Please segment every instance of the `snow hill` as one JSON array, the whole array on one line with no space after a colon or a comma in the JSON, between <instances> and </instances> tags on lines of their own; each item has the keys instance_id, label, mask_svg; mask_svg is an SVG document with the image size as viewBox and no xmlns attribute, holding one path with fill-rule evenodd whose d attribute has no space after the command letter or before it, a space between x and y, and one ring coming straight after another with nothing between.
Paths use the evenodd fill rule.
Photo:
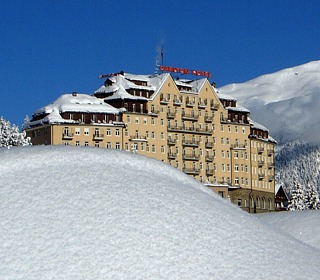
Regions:
<instances>
[{"instance_id":1,"label":"snow hill","mask_svg":"<svg viewBox=\"0 0 320 280\"><path fill-rule=\"evenodd\" d=\"M85 147L33 146L7 149L0 149L0 271L1 279L318 279L320 252L311 242L300 241L269 226L266 222L244 212L175 168L153 159L121 151ZM319 244L320 238L314 222L304 228L315 238L314 243ZM311 219L319 220L319 212L315 211ZM296 222L293 217L288 223L293 226Z\"/></svg>"},{"instance_id":2,"label":"snow hill","mask_svg":"<svg viewBox=\"0 0 320 280\"><path fill-rule=\"evenodd\" d=\"M236 98L240 104L248 108L251 112L252 118L265 126L270 130L271 134L280 144L285 142L292 141L297 139L306 141L319 143L320 137L320 65L320 61L314 61L302 65L282 70L275 73L264 75L243 83L226 85L218 90L222 93L230 95Z\"/></svg>"}]
</instances>

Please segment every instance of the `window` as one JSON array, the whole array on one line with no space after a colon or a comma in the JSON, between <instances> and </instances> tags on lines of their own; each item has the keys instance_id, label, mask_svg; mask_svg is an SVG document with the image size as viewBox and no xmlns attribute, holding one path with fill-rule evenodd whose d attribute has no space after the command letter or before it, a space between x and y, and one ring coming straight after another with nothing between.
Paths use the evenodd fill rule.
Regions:
<instances>
[{"instance_id":1,"label":"window","mask_svg":"<svg viewBox=\"0 0 320 280\"><path fill-rule=\"evenodd\" d=\"M76 141L76 146L80 146L80 141Z\"/></svg>"},{"instance_id":2,"label":"window","mask_svg":"<svg viewBox=\"0 0 320 280\"><path fill-rule=\"evenodd\" d=\"M75 128L75 133L76 135L80 135L80 128Z\"/></svg>"},{"instance_id":3,"label":"window","mask_svg":"<svg viewBox=\"0 0 320 280\"><path fill-rule=\"evenodd\" d=\"M127 119L127 123L131 123L131 118L128 114Z\"/></svg>"},{"instance_id":4,"label":"window","mask_svg":"<svg viewBox=\"0 0 320 280\"><path fill-rule=\"evenodd\" d=\"M225 172L225 164L222 164L222 171Z\"/></svg>"},{"instance_id":5,"label":"window","mask_svg":"<svg viewBox=\"0 0 320 280\"><path fill-rule=\"evenodd\" d=\"M86 140L84 146L89 146L89 144Z\"/></svg>"},{"instance_id":6,"label":"window","mask_svg":"<svg viewBox=\"0 0 320 280\"><path fill-rule=\"evenodd\" d=\"M227 164L227 172L230 172L230 164Z\"/></svg>"},{"instance_id":7,"label":"window","mask_svg":"<svg viewBox=\"0 0 320 280\"><path fill-rule=\"evenodd\" d=\"M165 147L163 146L161 146L161 153L164 154L165 154Z\"/></svg>"},{"instance_id":8,"label":"window","mask_svg":"<svg viewBox=\"0 0 320 280\"><path fill-rule=\"evenodd\" d=\"M120 136L120 129L116 129L115 131L115 135L118 136Z\"/></svg>"},{"instance_id":9,"label":"window","mask_svg":"<svg viewBox=\"0 0 320 280\"><path fill-rule=\"evenodd\" d=\"M226 144L229 145L230 143L230 139L228 138L226 138Z\"/></svg>"},{"instance_id":10,"label":"window","mask_svg":"<svg viewBox=\"0 0 320 280\"><path fill-rule=\"evenodd\" d=\"M228 125L228 132L231 133L231 127L232 126Z\"/></svg>"},{"instance_id":11,"label":"window","mask_svg":"<svg viewBox=\"0 0 320 280\"><path fill-rule=\"evenodd\" d=\"M238 197L237 204L240 208L242 204L242 200L239 198Z\"/></svg>"},{"instance_id":12,"label":"window","mask_svg":"<svg viewBox=\"0 0 320 280\"><path fill-rule=\"evenodd\" d=\"M239 185L239 177L235 177L235 185Z\"/></svg>"},{"instance_id":13,"label":"window","mask_svg":"<svg viewBox=\"0 0 320 280\"><path fill-rule=\"evenodd\" d=\"M156 148L154 144L153 143L151 149L152 153L155 153L156 152Z\"/></svg>"},{"instance_id":14,"label":"window","mask_svg":"<svg viewBox=\"0 0 320 280\"><path fill-rule=\"evenodd\" d=\"M235 133L238 133L238 126L236 124L235 129Z\"/></svg>"},{"instance_id":15,"label":"window","mask_svg":"<svg viewBox=\"0 0 320 280\"><path fill-rule=\"evenodd\" d=\"M89 128L84 128L84 135L87 135L85 136L89 135Z\"/></svg>"},{"instance_id":16,"label":"window","mask_svg":"<svg viewBox=\"0 0 320 280\"><path fill-rule=\"evenodd\" d=\"M128 151L129 151L129 147L128 143L125 143L125 150Z\"/></svg>"},{"instance_id":17,"label":"window","mask_svg":"<svg viewBox=\"0 0 320 280\"><path fill-rule=\"evenodd\" d=\"M150 152L149 144L146 144L146 151L149 152Z\"/></svg>"},{"instance_id":18,"label":"window","mask_svg":"<svg viewBox=\"0 0 320 280\"><path fill-rule=\"evenodd\" d=\"M135 124L139 124L139 117L135 117Z\"/></svg>"},{"instance_id":19,"label":"window","mask_svg":"<svg viewBox=\"0 0 320 280\"><path fill-rule=\"evenodd\" d=\"M129 132L128 129L125 129L125 136L128 137L129 136Z\"/></svg>"},{"instance_id":20,"label":"window","mask_svg":"<svg viewBox=\"0 0 320 280\"><path fill-rule=\"evenodd\" d=\"M224 197L224 192L222 191L218 191L218 195L220 195L223 199Z\"/></svg>"},{"instance_id":21,"label":"window","mask_svg":"<svg viewBox=\"0 0 320 280\"><path fill-rule=\"evenodd\" d=\"M238 151L234 151L234 159L238 159Z\"/></svg>"},{"instance_id":22,"label":"window","mask_svg":"<svg viewBox=\"0 0 320 280\"><path fill-rule=\"evenodd\" d=\"M149 131L146 131L146 138L149 139Z\"/></svg>"},{"instance_id":23,"label":"window","mask_svg":"<svg viewBox=\"0 0 320 280\"><path fill-rule=\"evenodd\" d=\"M146 125L147 125L147 118L143 118L143 124Z\"/></svg>"},{"instance_id":24,"label":"window","mask_svg":"<svg viewBox=\"0 0 320 280\"><path fill-rule=\"evenodd\" d=\"M120 143L118 142L116 142L115 147L116 149L120 149Z\"/></svg>"},{"instance_id":25,"label":"window","mask_svg":"<svg viewBox=\"0 0 320 280\"><path fill-rule=\"evenodd\" d=\"M107 136L111 136L111 129L109 128L106 129L106 134Z\"/></svg>"},{"instance_id":26,"label":"window","mask_svg":"<svg viewBox=\"0 0 320 280\"><path fill-rule=\"evenodd\" d=\"M153 130L151 134L152 139L155 139L155 132Z\"/></svg>"},{"instance_id":27,"label":"window","mask_svg":"<svg viewBox=\"0 0 320 280\"><path fill-rule=\"evenodd\" d=\"M160 120L161 126L164 126L164 120L162 119Z\"/></svg>"},{"instance_id":28,"label":"window","mask_svg":"<svg viewBox=\"0 0 320 280\"><path fill-rule=\"evenodd\" d=\"M109 149L112 149L112 143L111 142L107 142L107 146L105 146Z\"/></svg>"},{"instance_id":29,"label":"window","mask_svg":"<svg viewBox=\"0 0 320 280\"><path fill-rule=\"evenodd\" d=\"M99 147L99 142L95 142L95 147Z\"/></svg>"},{"instance_id":30,"label":"window","mask_svg":"<svg viewBox=\"0 0 320 280\"><path fill-rule=\"evenodd\" d=\"M221 132L225 131L224 130L224 126L222 124L221 126L220 129L221 127Z\"/></svg>"},{"instance_id":31,"label":"window","mask_svg":"<svg viewBox=\"0 0 320 280\"><path fill-rule=\"evenodd\" d=\"M239 165L237 164L235 164L234 169L235 172L239 172Z\"/></svg>"},{"instance_id":32,"label":"window","mask_svg":"<svg viewBox=\"0 0 320 280\"><path fill-rule=\"evenodd\" d=\"M155 118L151 118L151 124L154 125L155 125Z\"/></svg>"},{"instance_id":33,"label":"window","mask_svg":"<svg viewBox=\"0 0 320 280\"><path fill-rule=\"evenodd\" d=\"M161 132L161 139L164 140L165 140L165 136L164 132Z\"/></svg>"},{"instance_id":34,"label":"window","mask_svg":"<svg viewBox=\"0 0 320 280\"><path fill-rule=\"evenodd\" d=\"M145 149L144 144L145 143L141 142L141 150L144 151Z\"/></svg>"}]
</instances>

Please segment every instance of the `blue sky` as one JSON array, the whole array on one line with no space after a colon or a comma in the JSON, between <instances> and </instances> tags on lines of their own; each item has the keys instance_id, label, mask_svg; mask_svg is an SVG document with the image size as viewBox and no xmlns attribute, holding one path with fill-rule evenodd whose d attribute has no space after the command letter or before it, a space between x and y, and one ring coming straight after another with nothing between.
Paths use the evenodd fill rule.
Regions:
<instances>
[{"instance_id":1,"label":"blue sky","mask_svg":"<svg viewBox=\"0 0 320 280\"><path fill-rule=\"evenodd\" d=\"M0 51L0 82L1 92L0 115L20 126L26 114L31 116L33 111L52 102L62 94L72 92L91 93L101 85L100 74L123 71L131 73L144 74L154 73L156 59L160 58L159 54L160 46L164 46L164 65L209 71L213 76L210 80L216 82L218 87L231 83L244 82L261 75L320 59L320 5L318 1L279 0L217 1L212 0L194 1L131 1L127 0L119 1L72 1L22 1L0 1L0 34L1 38Z\"/></svg>"}]
</instances>

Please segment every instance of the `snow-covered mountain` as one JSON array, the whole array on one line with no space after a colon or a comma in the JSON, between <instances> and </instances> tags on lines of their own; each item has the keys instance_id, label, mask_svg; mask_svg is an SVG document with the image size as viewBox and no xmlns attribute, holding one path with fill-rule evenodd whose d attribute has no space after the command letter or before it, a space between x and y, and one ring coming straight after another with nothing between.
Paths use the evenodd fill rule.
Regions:
<instances>
[{"instance_id":1,"label":"snow-covered mountain","mask_svg":"<svg viewBox=\"0 0 320 280\"><path fill-rule=\"evenodd\" d=\"M299 237L300 241L293 237L269 226L266 222L244 212L180 171L157 160L122 151L85 147L43 146L0 149L0 279L319 279L318 261L320 257L318 228L320 211L307 211L310 223L305 225ZM294 212L282 217L293 229L296 221ZM271 224L273 217L264 219Z\"/></svg>"},{"instance_id":2,"label":"snow-covered mountain","mask_svg":"<svg viewBox=\"0 0 320 280\"><path fill-rule=\"evenodd\" d=\"M231 95L236 98L240 105L244 106L250 109L252 118L265 126L270 130L271 134L280 144L288 141L299 140L320 143L320 61L314 61L302 65L282 70L274 73L261 76L244 83L232 84L219 88L220 93Z\"/></svg>"}]
</instances>

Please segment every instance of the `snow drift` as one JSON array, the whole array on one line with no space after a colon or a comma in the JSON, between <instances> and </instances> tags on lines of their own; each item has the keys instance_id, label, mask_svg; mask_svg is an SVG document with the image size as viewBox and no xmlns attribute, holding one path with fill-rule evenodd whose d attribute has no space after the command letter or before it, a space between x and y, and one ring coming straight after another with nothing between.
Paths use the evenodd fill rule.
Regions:
<instances>
[{"instance_id":1,"label":"snow drift","mask_svg":"<svg viewBox=\"0 0 320 280\"><path fill-rule=\"evenodd\" d=\"M0 149L0 173L1 177L0 198L0 274L3 279L221 279L317 279L318 275L319 250L270 228L256 218L238 209L178 170L156 160L120 151L83 147L60 147L48 146L5 149Z\"/></svg>"}]
</instances>

